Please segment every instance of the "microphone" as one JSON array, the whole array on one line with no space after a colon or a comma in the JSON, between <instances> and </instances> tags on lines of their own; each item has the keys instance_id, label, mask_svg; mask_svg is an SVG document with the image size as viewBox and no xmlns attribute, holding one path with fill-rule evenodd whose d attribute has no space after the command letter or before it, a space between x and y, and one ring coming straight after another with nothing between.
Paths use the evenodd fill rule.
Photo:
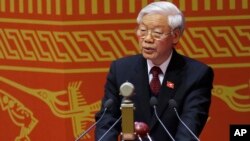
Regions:
<instances>
[{"instance_id":1,"label":"microphone","mask_svg":"<svg viewBox=\"0 0 250 141\"><path fill-rule=\"evenodd\" d=\"M130 98L134 93L134 85L132 83L128 82L124 82L120 87L120 93L123 97L123 98L120 109L121 109L122 121L121 120L122 131L121 136L122 134L122 140L135 140L134 127L134 111L135 107L134 104Z\"/></svg>"},{"instance_id":2,"label":"microphone","mask_svg":"<svg viewBox=\"0 0 250 141\"><path fill-rule=\"evenodd\" d=\"M137 122L133 123L135 124L135 132L138 137L139 141L143 141L142 136L144 138L146 135L148 139L150 141L152 141L152 139L149 134L148 131L149 133L149 128L147 124L143 122Z\"/></svg>"},{"instance_id":3,"label":"microphone","mask_svg":"<svg viewBox=\"0 0 250 141\"><path fill-rule=\"evenodd\" d=\"M101 121L101 120L105 114L107 110L107 109L111 108L111 107L113 104L113 99L108 99L104 104L104 108L105 108L103 113L102 116L97 120L99 121L97 121L93 124L86 130L84 130L86 131L82 133L75 141L78 141L92 129L97 123Z\"/></svg>"},{"instance_id":4,"label":"microphone","mask_svg":"<svg viewBox=\"0 0 250 141\"><path fill-rule=\"evenodd\" d=\"M120 116L110 128L100 137L98 141L101 141L113 127L121 120L122 116Z\"/></svg>"},{"instance_id":5,"label":"microphone","mask_svg":"<svg viewBox=\"0 0 250 141\"><path fill-rule=\"evenodd\" d=\"M200 141L198 138L191 130L182 120L179 115L176 108L177 106L177 104L175 100L174 99L170 99L169 101L169 105L171 109L173 108L177 117L179 120L185 127L192 135L197 141Z\"/></svg>"},{"instance_id":6,"label":"microphone","mask_svg":"<svg viewBox=\"0 0 250 141\"><path fill-rule=\"evenodd\" d=\"M176 141L175 140L173 137L162 122L158 116L156 109L156 107L158 103L158 102L157 98L153 96L154 97L151 97L150 101L150 105L153 106L154 110L154 113L157 119L160 123L161 125L164 129L171 139L172 141Z\"/></svg>"}]
</instances>

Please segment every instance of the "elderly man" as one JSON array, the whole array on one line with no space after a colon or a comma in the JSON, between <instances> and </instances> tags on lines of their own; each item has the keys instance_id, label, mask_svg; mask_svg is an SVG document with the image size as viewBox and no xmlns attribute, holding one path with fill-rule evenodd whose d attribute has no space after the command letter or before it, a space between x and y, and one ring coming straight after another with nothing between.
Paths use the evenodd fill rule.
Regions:
<instances>
[{"instance_id":1,"label":"elderly man","mask_svg":"<svg viewBox=\"0 0 250 141\"><path fill-rule=\"evenodd\" d=\"M112 124L116 122L121 115L120 107L122 102L122 97L119 93L119 89L122 84L127 81L132 83L135 88L135 94L130 98L134 104L136 108L134 112L134 120L137 122L143 122L149 126L149 134L153 141L169 141L173 140L180 141L189 141L196 140L194 136L199 136L207 120L211 101L211 92L213 80L213 70L208 66L200 62L176 53L175 46L179 40L184 30L184 18L182 13L174 4L164 1L151 3L142 9L138 15L137 20L138 26L136 30L136 34L139 40L139 45L141 48L141 54L136 55L119 59L112 63L107 78L105 86L105 93L101 103L105 103L109 99L113 99L114 103L110 110L108 110L100 122L96 125L95 138L97 140L110 128ZM121 122L118 122L105 136L102 140L109 141L117 141L121 131ZM153 108L150 104L151 97L156 97L158 102L157 107L157 113L160 119L171 135L167 134L164 128L157 119ZM176 107L178 114L174 111L172 105L169 106L169 100L174 101L179 106L173 105ZM104 104L102 104L102 108L96 115L96 120L98 120L104 111ZM183 124L184 122L191 131L191 133ZM176 117L180 115L181 121Z\"/></svg>"}]
</instances>

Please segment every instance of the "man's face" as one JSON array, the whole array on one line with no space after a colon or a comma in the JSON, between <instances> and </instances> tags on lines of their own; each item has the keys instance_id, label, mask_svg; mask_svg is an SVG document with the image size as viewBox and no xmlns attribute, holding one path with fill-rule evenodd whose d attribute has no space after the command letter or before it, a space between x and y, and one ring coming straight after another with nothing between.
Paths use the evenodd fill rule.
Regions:
<instances>
[{"instance_id":1,"label":"man's face","mask_svg":"<svg viewBox=\"0 0 250 141\"><path fill-rule=\"evenodd\" d=\"M148 14L143 17L142 22L139 26L137 31L137 35L139 40L139 45L141 48L142 55L147 59L151 60L155 65L159 65L163 63L169 56L174 46L174 40L175 36L168 25L168 22L167 17L159 14Z\"/></svg>"}]
</instances>

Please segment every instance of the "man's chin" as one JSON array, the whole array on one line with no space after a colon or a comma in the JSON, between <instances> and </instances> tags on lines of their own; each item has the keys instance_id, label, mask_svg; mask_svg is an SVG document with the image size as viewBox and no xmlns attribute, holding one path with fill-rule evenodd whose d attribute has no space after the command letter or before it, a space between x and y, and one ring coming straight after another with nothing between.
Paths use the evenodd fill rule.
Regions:
<instances>
[{"instance_id":1,"label":"man's chin","mask_svg":"<svg viewBox=\"0 0 250 141\"><path fill-rule=\"evenodd\" d=\"M142 54L145 59L152 60L154 59L153 55L151 55L143 53L144 54Z\"/></svg>"}]
</instances>

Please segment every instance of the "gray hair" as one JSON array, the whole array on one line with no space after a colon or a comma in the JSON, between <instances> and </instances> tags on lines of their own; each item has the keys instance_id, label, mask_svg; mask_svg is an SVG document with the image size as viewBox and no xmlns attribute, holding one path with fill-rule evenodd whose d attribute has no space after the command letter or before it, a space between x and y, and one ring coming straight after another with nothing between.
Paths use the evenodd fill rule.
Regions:
<instances>
[{"instance_id":1,"label":"gray hair","mask_svg":"<svg viewBox=\"0 0 250 141\"><path fill-rule=\"evenodd\" d=\"M185 21L184 17L182 13L174 4L170 2L158 1L159 2L155 2L151 3L142 9L139 13L137 19L137 23L140 24L142 20L143 16L147 15L148 14L159 14L166 15L166 18L168 18L168 25L173 29L179 28L181 32L181 34L183 33L185 25Z\"/></svg>"}]
</instances>

